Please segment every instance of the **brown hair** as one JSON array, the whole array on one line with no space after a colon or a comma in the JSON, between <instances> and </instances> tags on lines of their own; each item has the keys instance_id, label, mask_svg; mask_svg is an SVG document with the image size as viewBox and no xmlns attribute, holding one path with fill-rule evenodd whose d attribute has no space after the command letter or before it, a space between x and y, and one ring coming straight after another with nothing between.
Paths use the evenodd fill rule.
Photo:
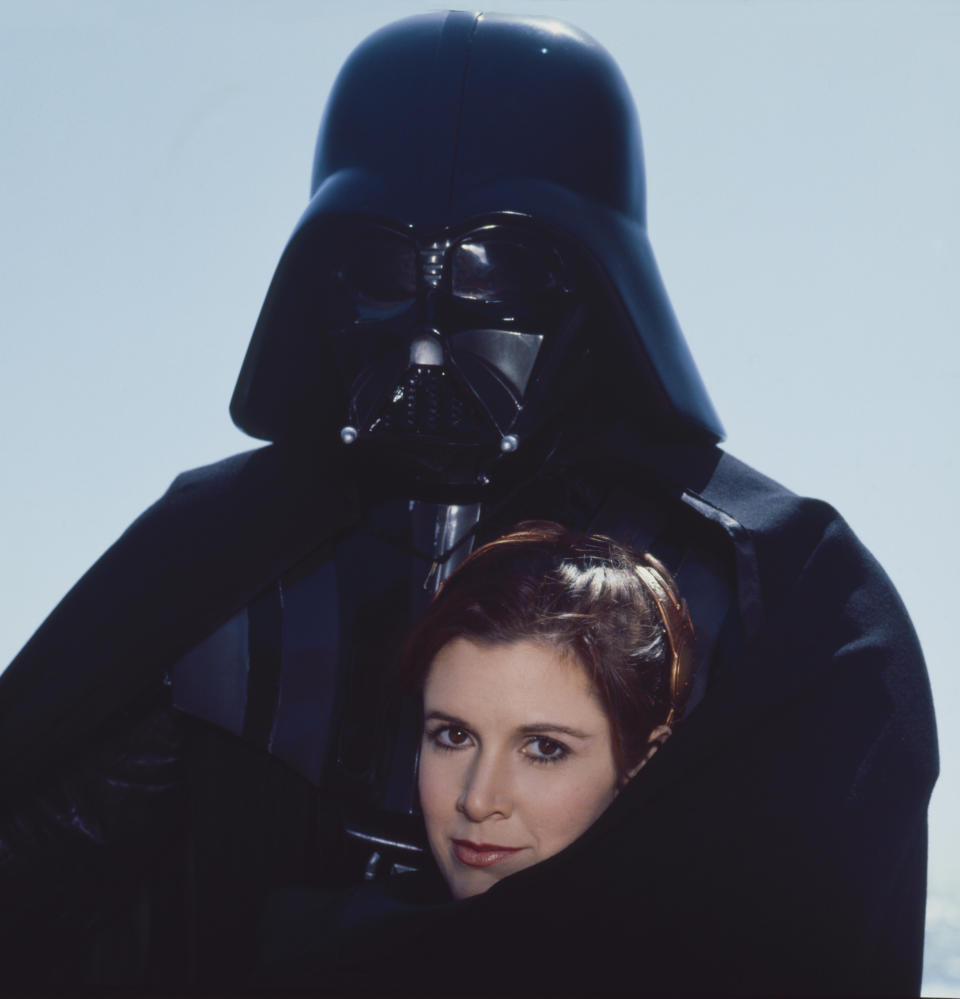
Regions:
<instances>
[{"instance_id":1,"label":"brown hair","mask_svg":"<svg viewBox=\"0 0 960 999\"><path fill-rule=\"evenodd\" d=\"M611 723L617 771L623 776L646 756L648 737L656 727L679 719L692 683L693 626L670 573L650 554L639 554L605 536L576 534L553 522L523 522L510 533L478 549L446 581L408 642L401 663L401 679L408 684L423 683L435 655L450 641L461 637L486 646L525 640L545 642L571 653L584 666Z\"/></svg>"}]
</instances>

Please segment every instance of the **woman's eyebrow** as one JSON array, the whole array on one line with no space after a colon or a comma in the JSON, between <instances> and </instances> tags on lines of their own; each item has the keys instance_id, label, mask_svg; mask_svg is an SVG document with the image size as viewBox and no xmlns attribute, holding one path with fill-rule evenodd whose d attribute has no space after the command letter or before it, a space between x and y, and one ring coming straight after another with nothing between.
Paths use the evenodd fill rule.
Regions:
<instances>
[{"instance_id":1,"label":"woman's eyebrow","mask_svg":"<svg viewBox=\"0 0 960 999\"><path fill-rule=\"evenodd\" d=\"M465 728L469 728L469 724L464 720L458 717L442 711L436 710L428 711L424 716L424 721L437 720L445 721L457 726Z\"/></svg>"},{"instance_id":2,"label":"woman's eyebrow","mask_svg":"<svg viewBox=\"0 0 960 999\"><path fill-rule=\"evenodd\" d=\"M539 722L520 726L517 731L522 734L541 734L544 732L552 732L559 733L581 739L587 739L592 738L592 734L575 729L561 724L550 722Z\"/></svg>"},{"instance_id":3,"label":"woman's eyebrow","mask_svg":"<svg viewBox=\"0 0 960 999\"><path fill-rule=\"evenodd\" d=\"M526 724L518 727L516 731L521 735L542 734L546 732L562 734L584 740L592 738L592 733L587 733L559 723L546 721ZM463 719L443 711L437 710L432 710L424 714L424 722L435 720L443 721L462 728L470 729L469 723Z\"/></svg>"}]
</instances>

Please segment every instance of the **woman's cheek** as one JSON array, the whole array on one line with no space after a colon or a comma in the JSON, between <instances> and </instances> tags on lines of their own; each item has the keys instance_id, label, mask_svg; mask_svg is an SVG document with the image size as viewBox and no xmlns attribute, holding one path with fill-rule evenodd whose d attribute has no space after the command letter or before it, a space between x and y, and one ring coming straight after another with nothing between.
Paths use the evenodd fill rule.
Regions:
<instances>
[{"instance_id":1,"label":"woman's cheek","mask_svg":"<svg viewBox=\"0 0 960 999\"><path fill-rule=\"evenodd\" d=\"M421 810L428 820L432 817L441 817L445 812L454 810L456 801L455 786L455 760L445 759L432 746L425 746L421 753L418 782ZM455 754L444 754L449 757Z\"/></svg>"}]
</instances>

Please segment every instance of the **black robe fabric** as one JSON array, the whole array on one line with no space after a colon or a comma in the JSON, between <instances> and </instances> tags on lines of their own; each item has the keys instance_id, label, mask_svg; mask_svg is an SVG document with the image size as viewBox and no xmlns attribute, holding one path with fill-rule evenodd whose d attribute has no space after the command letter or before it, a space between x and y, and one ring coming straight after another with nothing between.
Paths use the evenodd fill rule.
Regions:
<instances>
[{"instance_id":1,"label":"black robe fabric","mask_svg":"<svg viewBox=\"0 0 960 999\"><path fill-rule=\"evenodd\" d=\"M170 667L286 568L356 518L356 500L350 481L276 447L266 447L180 475L161 499L142 514L69 592L0 677L0 961L6 983L57 988L75 984L178 987L197 982L203 962L228 968L226 952L239 941L225 938L242 922L256 924L256 897L303 874L297 851L277 833L288 821L293 842L310 836L309 787L276 761L230 737L191 723L172 708L168 684ZM225 857L224 866L240 872L236 880L258 887L238 894L249 908L214 931L214 943L199 943L209 910L197 904L192 868L207 867L210 854ZM231 826L240 827L240 804L264 814L243 816L259 837L230 851ZM221 872L204 882L205 895L222 895L225 910L238 901L223 888ZM192 831L198 822L205 827L198 842ZM250 863L244 849L264 856ZM236 981L243 979L244 963L239 960ZM281 820L266 817L274 807Z\"/></svg>"},{"instance_id":2,"label":"black robe fabric","mask_svg":"<svg viewBox=\"0 0 960 999\"><path fill-rule=\"evenodd\" d=\"M549 992L908 994L919 990L925 893L926 807L938 767L930 692L919 646L902 604L883 572L831 506L794 495L713 447L633 448L629 461L607 462L606 475L617 484L597 526L630 542L632 507L654 489L671 495L689 516L722 539L736 577L736 607L719 637L706 698L594 826L566 851L464 903L430 904L401 897L360 903L340 928L323 927L322 959L290 957L288 981L332 991ZM138 520L65 599L0 680L0 762L13 824L0 827L20 885L41 884L50 860L40 836L16 838L19 810L120 712L154 689L168 667L285 568L356 523L362 506L348 476L274 446L180 477L165 498ZM124 831L142 821L144 842L154 826L137 794L120 795ZM570 454L569 465L590 481L603 457ZM510 520L552 512L522 503L504 515ZM177 798L176 779L146 785Z\"/></svg>"}]
</instances>

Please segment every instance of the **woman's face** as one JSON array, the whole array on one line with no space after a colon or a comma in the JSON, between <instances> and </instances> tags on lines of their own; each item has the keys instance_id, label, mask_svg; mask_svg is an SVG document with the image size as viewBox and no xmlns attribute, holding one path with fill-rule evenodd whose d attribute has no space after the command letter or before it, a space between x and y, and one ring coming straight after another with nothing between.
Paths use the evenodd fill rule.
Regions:
<instances>
[{"instance_id":1,"label":"woman's face","mask_svg":"<svg viewBox=\"0 0 960 999\"><path fill-rule=\"evenodd\" d=\"M501 879L558 853L590 827L616 796L618 784L609 722L580 662L552 646L524 640L508 644L479 645L460 637L444 646L431 663L424 690L424 727L419 768L419 792L431 850L455 898L460 899L481 893Z\"/></svg>"}]
</instances>

